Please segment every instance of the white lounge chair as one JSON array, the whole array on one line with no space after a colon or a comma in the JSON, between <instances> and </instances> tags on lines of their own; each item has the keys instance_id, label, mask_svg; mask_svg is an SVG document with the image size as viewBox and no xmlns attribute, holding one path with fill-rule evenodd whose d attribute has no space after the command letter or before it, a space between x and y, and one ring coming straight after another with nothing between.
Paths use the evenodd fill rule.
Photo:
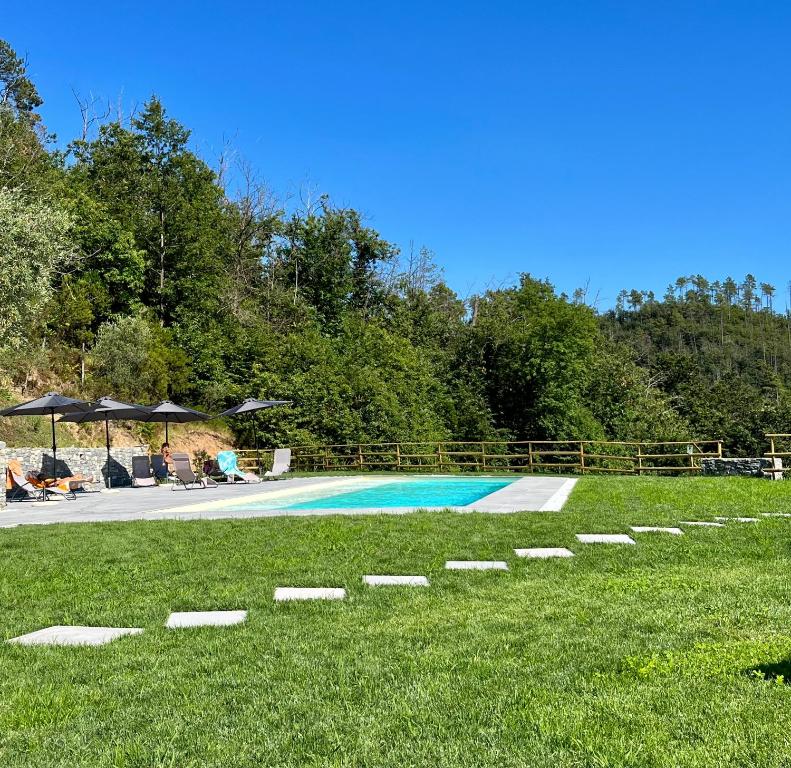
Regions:
<instances>
[{"instance_id":1,"label":"white lounge chair","mask_svg":"<svg viewBox=\"0 0 791 768\"><path fill-rule=\"evenodd\" d=\"M26 493L28 497L32 497L33 500L47 501L50 494L75 500L76 496L70 486L66 489L54 485L46 486L42 483L34 483L22 474L22 468L18 461L12 459L8 464L7 471L15 488Z\"/></svg>"},{"instance_id":2,"label":"white lounge chair","mask_svg":"<svg viewBox=\"0 0 791 768\"><path fill-rule=\"evenodd\" d=\"M285 448L283 449L275 449L274 453L272 469L264 473L264 477L271 478L276 478L290 471L291 459L291 448Z\"/></svg>"}]
</instances>

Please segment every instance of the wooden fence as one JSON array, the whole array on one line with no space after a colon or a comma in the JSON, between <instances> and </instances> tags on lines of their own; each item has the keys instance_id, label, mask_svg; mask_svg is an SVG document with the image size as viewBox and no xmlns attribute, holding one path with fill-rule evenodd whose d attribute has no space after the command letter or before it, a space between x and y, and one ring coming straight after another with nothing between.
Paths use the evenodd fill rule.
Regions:
<instances>
[{"instance_id":1,"label":"wooden fence","mask_svg":"<svg viewBox=\"0 0 791 768\"><path fill-rule=\"evenodd\" d=\"M318 472L329 471L517 472L598 473L643 474L654 473L696 473L701 471L701 459L709 457L722 458L722 441L631 442L578 440L574 441L535 441L420 442L352 444L292 447L292 468L296 471ZM255 451L242 451L245 466L255 465ZM271 451L262 451L263 464L271 463Z\"/></svg>"},{"instance_id":2,"label":"wooden fence","mask_svg":"<svg viewBox=\"0 0 791 768\"><path fill-rule=\"evenodd\" d=\"M782 476L785 472L791 471L791 466L788 461L791 457L791 433L767 433L765 437L769 440L770 446L770 450L764 454L766 457L772 459L775 466L773 469L764 469L763 471L767 473L771 473L774 478L776 472ZM777 466L784 463L787 466Z\"/></svg>"}]
</instances>

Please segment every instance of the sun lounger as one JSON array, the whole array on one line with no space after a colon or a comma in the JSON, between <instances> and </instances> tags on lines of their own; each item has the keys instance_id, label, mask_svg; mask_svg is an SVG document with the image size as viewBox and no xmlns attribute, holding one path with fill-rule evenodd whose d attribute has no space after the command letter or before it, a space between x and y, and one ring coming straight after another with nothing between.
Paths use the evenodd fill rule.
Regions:
<instances>
[{"instance_id":1,"label":"sun lounger","mask_svg":"<svg viewBox=\"0 0 791 768\"><path fill-rule=\"evenodd\" d=\"M48 500L49 495L72 499L77 498L70 484L83 481L78 478L65 478L57 483L48 484L24 473L18 460L13 459L8 462L7 469L7 489L10 484L12 491L24 493L25 497L35 500L44 501Z\"/></svg>"},{"instance_id":2,"label":"sun lounger","mask_svg":"<svg viewBox=\"0 0 791 768\"><path fill-rule=\"evenodd\" d=\"M149 456L132 456L132 487L145 487L156 486L156 479L152 473Z\"/></svg>"},{"instance_id":3,"label":"sun lounger","mask_svg":"<svg viewBox=\"0 0 791 768\"><path fill-rule=\"evenodd\" d=\"M233 451L222 451L217 454L217 464L220 470L225 476L229 482L236 482L237 478L246 483L256 483L261 482L260 478L255 474L248 472L243 472L238 466L238 461L237 457Z\"/></svg>"},{"instance_id":4,"label":"sun lounger","mask_svg":"<svg viewBox=\"0 0 791 768\"><path fill-rule=\"evenodd\" d=\"M273 465L271 470L267 471L263 476L267 478L276 478L290 471L291 457L291 448L285 448L283 449L276 449L274 452Z\"/></svg>"},{"instance_id":5,"label":"sun lounger","mask_svg":"<svg viewBox=\"0 0 791 768\"><path fill-rule=\"evenodd\" d=\"M160 480L164 480L168 479L169 471L168 467L164 460L164 457L160 454L154 454L149 458L155 479Z\"/></svg>"},{"instance_id":6,"label":"sun lounger","mask_svg":"<svg viewBox=\"0 0 791 768\"><path fill-rule=\"evenodd\" d=\"M187 490L210 487L207 481L198 477L193 469L188 455L183 453L173 453L172 456L176 481L172 487L174 491L179 483Z\"/></svg>"}]
</instances>

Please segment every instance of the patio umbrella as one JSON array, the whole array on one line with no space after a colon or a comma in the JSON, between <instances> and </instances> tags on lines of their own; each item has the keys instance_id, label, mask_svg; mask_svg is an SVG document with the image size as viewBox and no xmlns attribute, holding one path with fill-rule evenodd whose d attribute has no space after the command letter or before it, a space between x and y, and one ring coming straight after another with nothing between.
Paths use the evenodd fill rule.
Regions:
<instances>
[{"instance_id":1,"label":"patio umbrella","mask_svg":"<svg viewBox=\"0 0 791 768\"><path fill-rule=\"evenodd\" d=\"M241 404L234 406L218 415L222 417L235 416L247 413L252 415L261 410L281 405L288 405L293 401L273 400L260 400L253 398L246 398ZM260 474L260 460L256 420L252 417L257 466Z\"/></svg>"},{"instance_id":2,"label":"patio umbrella","mask_svg":"<svg viewBox=\"0 0 791 768\"><path fill-rule=\"evenodd\" d=\"M169 442L169 435L168 428L170 423L185 423L197 421L204 421L210 419L211 415L178 405L168 400L166 400L147 408L149 413L148 417L142 420L149 422L164 422L165 426L165 442Z\"/></svg>"},{"instance_id":3,"label":"patio umbrella","mask_svg":"<svg viewBox=\"0 0 791 768\"><path fill-rule=\"evenodd\" d=\"M106 447L107 451L107 476L106 481L107 487L111 488L111 475L110 471L111 459L111 451L109 427L109 420L136 420L141 421L146 420L149 415L149 409L144 406L130 404L107 397L101 397L91 410L67 414L58 421L63 422L83 423L101 421L105 422Z\"/></svg>"},{"instance_id":4,"label":"patio umbrella","mask_svg":"<svg viewBox=\"0 0 791 768\"><path fill-rule=\"evenodd\" d=\"M51 419L53 462L53 477L57 480L57 451L55 427L55 414L68 414L90 410L92 404L87 401L78 400L66 397L58 393L51 392L41 397L25 403L10 407L0 411L0 416L18 416L49 415Z\"/></svg>"}]
</instances>

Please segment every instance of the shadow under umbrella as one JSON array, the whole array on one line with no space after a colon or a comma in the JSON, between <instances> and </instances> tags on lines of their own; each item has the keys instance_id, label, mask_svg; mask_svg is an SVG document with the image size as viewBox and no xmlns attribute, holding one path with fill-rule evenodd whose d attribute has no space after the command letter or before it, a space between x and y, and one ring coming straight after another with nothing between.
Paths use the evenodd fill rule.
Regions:
<instances>
[{"instance_id":1,"label":"shadow under umbrella","mask_svg":"<svg viewBox=\"0 0 791 768\"><path fill-rule=\"evenodd\" d=\"M109 420L127 420L146 421L151 411L145 406L118 401L108 397L101 397L90 410L63 415L59 422L83 423L104 421L105 426L107 461L106 487L111 489L111 467L112 463L109 424Z\"/></svg>"},{"instance_id":2,"label":"shadow under umbrella","mask_svg":"<svg viewBox=\"0 0 791 768\"><path fill-rule=\"evenodd\" d=\"M89 411L92 407L92 403L88 401L73 399L54 392L50 392L41 397L0 411L0 416L22 416L49 415L51 419L51 427L53 462L53 479L58 480L57 449L55 425L55 414L65 415Z\"/></svg>"},{"instance_id":3,"label":"shadow under umbrella","mask_svg":"<svg viewBox=\"0 0 791 768\"><path fill-rule=\"evenodd\" d=\"M258 441L257 424L255 415L258 411L282 405L290 405L293 401L275 400L260 400L253 398L248 398L241 403L226 410L218 415L220 417L233 417L249 413L252 419L256 457L256 464L259 476L261 472L261 465Z\"/></svg>"}]
</instances>

